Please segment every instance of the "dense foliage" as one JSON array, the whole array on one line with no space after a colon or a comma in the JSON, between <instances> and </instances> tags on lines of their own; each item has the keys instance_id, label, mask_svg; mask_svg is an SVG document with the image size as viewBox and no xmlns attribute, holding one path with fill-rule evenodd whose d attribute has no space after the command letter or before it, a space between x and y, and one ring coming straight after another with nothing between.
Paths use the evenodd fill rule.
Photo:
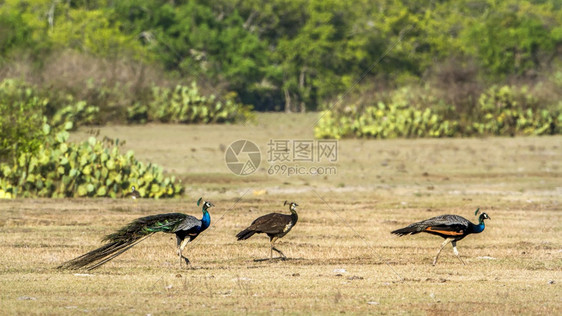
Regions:
<instances>
[{"instance_id":1,"label":"dense foliage","mask_svg":"<svg viewBox=\"0 0 562 316\"><path fill-rule=\"evenodd\" d=\"M533 95L528 93L527 89L518 89L514 87L506 86L501 87L493 86L480 96L478 108L481 118L473 121L471 132L478 134L503 135L510 135L512 136L520 134L529 135L550 135L562 133L562 103L557 108L549 110L542 108Z\"/></svg>"},{"instance_id":2,"label":"dense foliage","mask_svg":"<svg viewBox=\"0 0 562 316\"><path fill-rule=\"evenodd\" d=\"M315 130L315 136L319 138L337 138L355 136L360 137L385 138L408 137L434 137L451 136L455 135L458 130L458 123L445 120L442 115L436 113L428 108L422 111L409 107L403 107L392 104L388 106L381 102L376 106L366 107L361 113L354 109L349 109L338 115L331 111L326 111L321 113L322 116Z\"/></svg>"},{"instance_id":3,"label":"dense foliage","mask_svg":"<svg viewBox=\"0 0 562 316\"><path fill-rule=\"evenodd\" d=\"M121 197L127 194L134 185L142 197L153 198L173 197L182 193L184 187L173 177L165 177L161 167L150 164L144 164L135 159L133 152L120 153L119 142L110 140L100 141L93 137L87 141L77 144L68 141L69 131L79 125L95 122L99 108L87 105L81 101L61 107L53 115L49 115L50 101L42 96L31 86L10 79L0 83L0 139L2 151L0 151L0 198L22 197Z\"/></svg>"},{"instance_id":4,"label":"dense foliage","mask_svg":"<svg viewBox=\"0 0 562 316\"><path fill-rule=\"evenodd\" d=\"M153 87L153 94L148 105L144 105L138 104L128 109L128 121L131 122L143 123L147 121L157 121L165 123L220 123L242 121L252 117L251 106L245 106L236 102L232 94L228 95L224 98L218 98L214 95L206 96L201 95L195 82L190 87L178 85L173 89L167 88Z\"/></svg>"},{"instance_id":5,"label":"dense foliage","mask_svg":"<svg viewBox=\"0 0 562 316\"><path fill-rule=\"evenodd\" d=\"M182 186L177 183L174 177L165 177L161 167L150 164L146 165L135 159L132 150L122 155L117 145L110 146L91 137L88 141L78 144L67 142L68 131L59 131L49 141L47 145L41 147L34 153L21 153L17 158L17 162L13 165L6 163L0 165L0 195L7 197L116 197L121 197L130 192L130 188L134 185L142 197L153 198L172 197L182 192Z\"/></svg>"},{"instance_id":6,"label":"dense foliage","mask_svg":"<svg viewBox=\"0 0 562 316\"><path fill-rule=\"evenodd\" d=\"M13 158L22 153L36 151L43 142L43 133L41 128L44 119L43 114L49 100L39 97L32 88L13 80L0 81L0 160L8 158Z\"/></svg>"},{"instance_id":7,"label":"dense foliage","mask_svg":"<svg viewBox=\"0 0 562 316\"><path fill-rule=\"evenodd\" d=\"M127 107L146 105L153 85L171 87L188 84L195 79L200 84L219 88L219 95L233 90L240 103L253 105L258 110L284 109L291 110L318 109L323 104L343 94L369 95L371 89L392 89L398 85L409 84L438 76L445 83L451 83L437 70L453 59L455 68L471 62L476 70L475 80L483 85L515 78L536 80L537 74L560 68L562 39L562 3L555 0L467 0L453 1L357 0L349 1L327 0L270 0L165 1L161 0L78 1L7 0L0 7L0 76L29 74L41 84L67 90L80 100L99 107L104 117L127 119ZM456 88L450 85L442 89Z\"/></svg>"},{"instance_id":8,"label":"dense foliage","mask_svg":"<svg viewBox=\"0 0 562 316\"><path fill-rule=\"evenodd\" d=\"M393 93L387 100L362 106L348 106L338 107L322 112L320 119L315 128L315 136L321 138L361 137L370 138L421 137L443 137L476 135L480 136L491 135L550 135L562 133L562 101L551 107L542 108L526 87L520 88L509 86L492 86L480 95L477 105L471 113L455 112L452 107L443 105L446 101L433 98L415 98L416 92L407 89ZM432 95L432 91L429 89L420 93Z\"/></svg>"}]
</instances>

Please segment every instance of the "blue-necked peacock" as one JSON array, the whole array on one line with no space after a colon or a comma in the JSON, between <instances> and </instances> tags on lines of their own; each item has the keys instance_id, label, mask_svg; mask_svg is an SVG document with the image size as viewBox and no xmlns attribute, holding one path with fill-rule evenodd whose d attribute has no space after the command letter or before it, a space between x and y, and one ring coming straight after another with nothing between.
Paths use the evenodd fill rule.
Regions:
<instances>
[{"instance_id":1,"label":"blue-necked peacock","mask_svg":"<svg viewBox=\"0 0 562 316\"><path fill-rule=\"evenodd\" d=\"M92 270L108 262L134 246L153 234L158 232L171 233L175 233L177 238L178 254L180 258L180 265L183 258L188 266L190 263L189 259L182 254L183 250L188 243L193 240L202 232L209 227L211 220L208 209L214 205L210 202L204 201L202 205L203 216L200 220L193 216L180 213L170 213L147 216L135 220L112 234L108 235L102 240L108 242L104 246L89 252L81 256L66 262L58 267L60 269L81 269ZM200 206L202 198L200 198L196 205Z\"/></svg>"},{"instance_id":2,"label":"blue-necked peacock","mask_svg":"<svg viewBox=\"0 0 562 316\"><path fill-rule=\"evenodd\" d=\"M491 218L485 213L481 213L479 217L479 224L474 224L462 217L457 215L443 215L435 217L422 221L414 223L408 226L391 232L393 234L401 236L424 232L440 236L445 239L433 261L433 265L436 264L440 253L447 243L451 242L453 247L453 252L464 265L464 262L461 258L456 247L456 242L470 234L479 233L483 231L485 227L484 220ZM480 209L477 209L474 214L477 215Z\"/></svg>"}]
</instances>

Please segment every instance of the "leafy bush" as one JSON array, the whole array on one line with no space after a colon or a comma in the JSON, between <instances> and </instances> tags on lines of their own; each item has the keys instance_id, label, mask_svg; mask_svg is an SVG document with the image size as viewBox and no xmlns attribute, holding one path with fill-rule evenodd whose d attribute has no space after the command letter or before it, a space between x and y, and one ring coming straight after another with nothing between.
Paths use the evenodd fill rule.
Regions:
<instances>
[{"instance_id":1,"label":"leafy bush","mask_svg":"<svg viewBox=\"0 0 562 316\"><path fill-rule=\"evenodd\" d=\"M22 153L34 153L45 140L46 135L43 130L44 123L48 121L55 127L65 125L69 128L96 123L99 110L96 106L88 106L82 100L73 104L64 104L60 102L72 102L72 98L52 102L33 86L23 82L11 79L6 79L0 83L0 161L7 160L12 160ZM51 111L56 111L50 119L44 115Z\"/></svg>"},{"instance_id":2,"label":"leafy bush","mask_svg":"<svg viewBox=\"0 0 562 316\"><path fill-rule=\"evenodd\" d=\"M235 94L229 94L223 99L219 99L213 95L208 97L200 95L195 81L190 87L179 85L173 89L157 87L153 87L153 98L149 105L136 104L128 110L128 117L130 122L136 122L143 123L148 120L152 120L167 123L218 123L233 122L247 119L252 117L251 106L246 106L235 102Z\"/></svg>"},{"instance_id":3,"label":"leafy bush","mask_svg":"<svg viewBox=\"0 0 562 316\"><path fill-rule=\"evenodd\" d=\"M5 160L12 160L21 153L26 152L32 153L36 151L43 142L43 133L42 128L44 119L43 112L48 103L48 100L37 95L30 85L14 80L5 80L0 83L0 161Z\"/></svg>"},{"instance_id":4,"label":"leafy bush","mask_svg":"<svg viewBox=\"0 0 562 316\"><path fill-rule=\"evenodd\" d=\"M135 159L132 150L122 155L117 145L108 146L92 137L81 144L67 143L69 132L64 130L49 135L51 139L34 153L20 153L15 164L11 165L7 163L0 164L0 195L7 197L121 197L129 192L133 184L143 197L155 198L174 197L182 192L183 188L174 177L164 177L162 167L150 164L146 165Z\"/></svg>"},{"instance_id":5,"label":"leafy bush","mask_svg":"<svg viewBox=\"0 0 562 316\"><path fill-rule=\"evenodd\" d=\"M129 192L133 184L143 197L155 198L176 196L184 190L174 177L164 177L162 167L150 164L146 165L136 160L132 152L120 154L118 143L101 142L92 137L86 142L79 144L67 142L69 135L68 130L84 124L96 123L99 109L94 106L89 106L82 101L60 107L51 118L46 117L47 108L55 108L47 98L40 97L33 87L24 83L12 80L6 80L0 83L0 177L0 198L24 197L119 197Z\"/></svg>"},{"instance_id":6,"label":"leafy bush","mask_svg":"<svg viewBox=\"0 0 562 316\"><path fill-rule=\"evenodd\" d=\"M452 136L456 134L458 130L458 123L443 119L444 118L427 107L425 110L418 110L411 107L392 104L388 106L381 102L376 106L367 106L360 114L354 109L349 108L339 115L335 114L331 111L322 112L322 116L315 128L315 136L319 138L363 137L372 138L420 137L435 137Z\"/></svg>"},{"instance_id":7,"label":"leafy bush","mask_svg":"<svg viewBox=\"0 0 562 316\"><path fill-rule=\"evenodd\" d=\"M555 106L548 106L542 103L530 93L527 87L519 87L509 86L499 87L493 86L480 95L478 104L470 115L466 113L456 113L448 106L441 101L430 96L420 97L403 93L411 90L402 89L393 94L388 98L389 106L380 100L376 106L370 105L359 107L349 106L343 109L336 109L322 112L321 117L315 129L315 137L322 138L359 137L382 138L407 137L441 137L483 135L549 135L562 133L562 102Z\"/></svg>"},{"instance_id":8,"label":"leafy bush","mask_svg":"<svg viewBox=\"0 0 562 316\"><path fill-rule=\"evenodd\" d=\"M80 101L70 105L64 106L55 113L51 119L51 123L56 126L62 125L71 122L73 126L72 127L74 130L77 126L84 125L89 125L93 124L98 123L98 119L99 109L97 106L88 106L85 101Z\"/></svg>"},{"instance_id":9,"label":"leafy bush","mask_svg":"<svg viewBox=\"0 0 562 316\"><path fill-rule=\"evenodd\" d=\"M492 86L480 96L478 110L480 119L472 124L472 133L481 134L504 135L514 135L518 134L531 135L550 135L562 133L562 112L559 105L557 109L549 110L543 107L542 110L537 101L528 91L527 87L518 88L511 86Z\"/></svg>"},{"instance_id":10,"label":"leafy bush","mask_svg":"<svg viewBox=\"0 0 562 316\"><path fill-rule=\"evenodd\" d=\"M142 104L138 102L128 108L127 111L127 119L129 123L136 123L143 124L147 123L149 119L148 114L148 107L146 104Z\"/></svg>"}]
</instances>

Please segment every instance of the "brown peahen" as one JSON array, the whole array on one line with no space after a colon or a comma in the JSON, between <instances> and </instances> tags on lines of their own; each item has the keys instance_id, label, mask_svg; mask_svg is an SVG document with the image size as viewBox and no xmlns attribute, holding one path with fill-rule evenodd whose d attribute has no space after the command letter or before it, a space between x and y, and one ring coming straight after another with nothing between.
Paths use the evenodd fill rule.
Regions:
<instances>
[{"instance_id":1,"label":"brown peahen","mask_svg":"<svg viewBox=\"0 0 562 316\"><path fill-rule=\"evenodd\" d=\"M287 203L285 200L284 206L288 204L291 214L289 215L278 213L271 213L260 217L254 220L251 225L237 234L236 236L238 240L245 240L257 233L264 233L268 235L270 239L270 259L272 259L273 250L277 251L285 260L286 256L274 246L275 242L287 234L294 226L298 220L298 215L296 211L297 204L294 202Z\"/></svg>"}]
</instances>

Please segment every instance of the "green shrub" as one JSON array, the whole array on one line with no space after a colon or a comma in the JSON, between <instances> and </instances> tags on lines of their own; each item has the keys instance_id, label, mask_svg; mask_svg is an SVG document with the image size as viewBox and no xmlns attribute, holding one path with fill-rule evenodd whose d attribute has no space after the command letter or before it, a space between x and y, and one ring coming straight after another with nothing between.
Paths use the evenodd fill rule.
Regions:
<instances>
[{"instance_id":1,"label":"green shrub","mask_svg":"<svg viewBox=\"0 0 562 316\"><path fill-rule=\"evenodd\" d=\"M79 144L67 142L69 135L68 131L80 125L97 123L99 109L94 106L89 106L82 101L60 107L51 118L44 115L55 108L47 98L40 97L33 87L24 83L12 80L4 80L0 85L0 198L24 197L121 197L129 192L133 184L143 197L154 198L175 197L183 191L181 184L173 177L164 177L162 167L150 164L146 165L135 159L132 152L121 154L117 143L101 142L92 137L86 142ZM72 102L71 98L65 101Z\"/></svg>"},{"instance_id":2,"label":"green shrub","mask_svg":"<svg viewBox=\"0 0 562 316\"><path fill-rule=\"evenodd\" d=\"M58 98L54 103L34 87L26 83L11 79L6 79L0 83L0 161L11 160L23 153L34 153L45 140L46 135L43 129L47 121L55 128L64 125L67 130L82 125L98 123L99 107L89 106L83 101L67 104L73 102L71 97ZM52 117L46 117L47 113L55 111Z\"/></svg>"},{"instance_id":3,"label":"green shrub","mask_svg":"<svg viewBox=\"0 0 562 316\"><path fill-rule=\"evenodd\" d=\"M562 133L562 101L556 106L549 106L543 103L531 93L527 87L505 86L501 87L493 86L480 95L478 103L469 116L465 113L456 113L442 101L430 96L418 96L410 94L411 90L407 89L401 89L391 94L387 99L388 105L381 101L374 105L369 105L361 107L349 106L342 109L338 108L322 112L321 117L315 129L315 137L322 138L359 137L376 138L417 137L442 137L484 135L550 135Z\"/></svg>"},{"instance_id":4,"label":"green shrub","mask_svg":"<svg viewBox=\"0 0 562 316\"><path fill-rule=\"evenodd\" d=\"M72 129L82 125L90 125L94 124L99 123L98 117L99 113L99 108L96 106L89 106L83 101L79 101L73 104L65 106L56 111L56 112L51 119L51 123L56 126L59 126L71 122L73 126Z\"/></svg>"},{"instance_id":5,"label":"green shrub","mask_svg":"<svg viewBox=\"0 0 562 316\"><path fill-rule=\"evenodd\" d=\"M92 137L88 141L78 144L67 142L69 133L63 129L50 137L50 141L43 145L34 153L21 153L13 165L6 163L0 165L0 195L7 197L110 197L114 198L123 196L128 193L133 185L137 188L142 197L157 198L174 197L182 192L183 188L174 177L164 177L162 167L150 164L146 165L135 159L132 150L122 155L117 145L108 146Z\"/></svg>"},{"instance_id":6,"label":"green shrub","mask_svg":"<svg viewBox=\"0 0 562 316\"><path fill-rule=\"evenodd\" d=\"M458 130L458 123L443 119L443 117L428 108L422 111L403 105L387 105L379 101L378 106L370 106L363 109L361 113L357 113L357 111L349 109L337 117L331 111L323 112L318 124L315 128L315 136L319 138L364 137L369 138L423 137L439 137L452 136L456 134Z\"/></svg>"},{"instance_id":7,"label":"green shrub","mask_svg":"<svg viewBox=\"0 0 562 316\"><path fill-rule=\"evenodd\" d=\"M479 117L476 118L468 132L472 134L513 135L519 134L528 135L550 135L562 133L562 112L560 107L553 109L547 109L539 105L537 100L528 91L527 87L518 88L513 86L492 86L479 97L478 111Z\"/></svg>"},{"instance_id":8,"label":"green shrub","mask_svg":"<svg viewBox=\"0 0 562 316\"><path fill-rule=\"evenodd\" d=\"M128 108L127 111L127 119L129 123L136 123L143 124L147 123L149 119L148 114L148 106L137 102L133 105Z\"/></svg>"},{"instance_id":9,"label":"green shrub","mask_svg":"<svg viewBox=\"0 0 562 316\"><path fill-rule=\"evenodd\" d=\"M36 151L43 142L44 134L42 129L44 121L43 113L48 104L48 100L37 95L31 86L15 80L9 80L0 81L0 161L12 160L21 153L27 152L32 153Z\"/></svg>"},{"instance_id":10,"label":"green shrub","mask_svg":"<svg viewBox=\"0 0 562 316\"><path fill-rule=\"evenodd\" d=\"M147 121L159 121L165 123L228 123L248 119L252 117L251 106L246 106L235 102L235 93L227 94L225 98L221 99L212 95L207 97L200 95L195 81L190 87L179 85L172 89L168 88L154 87L152 100L148 106L137 103L128 109L128 118L129 122L134 122L143 123Z\"/></svg>"}]
</instances>

